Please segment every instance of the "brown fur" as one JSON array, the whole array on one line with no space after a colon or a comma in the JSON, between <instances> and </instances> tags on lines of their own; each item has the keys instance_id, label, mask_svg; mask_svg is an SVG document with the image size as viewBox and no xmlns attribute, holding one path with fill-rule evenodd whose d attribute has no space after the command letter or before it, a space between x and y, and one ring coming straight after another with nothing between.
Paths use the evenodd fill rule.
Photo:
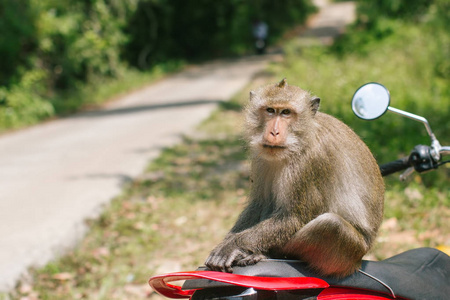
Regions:
<instances>
[{"instance_id":1,"label":"brown fur","mask_svg":"<svg viewBox=\"0 0 450 300\"><path fill-rule=\"evenodd\" d=\"M311 268L324 275L345 276L354 272L373 243L382 219L384 195L384 184L376 162L368 148L350 128L335 118L317 111L319 100L300 88L287 85L285 80L277 84L266 86L250 94L250 102L246 110L246 134L251 152L251 174L253 181L248 204L227 236L212 252L205 263L211 269L231 272L233 265L248 265L268 257L283 257L301 259L307 262ZM284 137L274 136L281 130Z\"/></svg>"}]
</instances>

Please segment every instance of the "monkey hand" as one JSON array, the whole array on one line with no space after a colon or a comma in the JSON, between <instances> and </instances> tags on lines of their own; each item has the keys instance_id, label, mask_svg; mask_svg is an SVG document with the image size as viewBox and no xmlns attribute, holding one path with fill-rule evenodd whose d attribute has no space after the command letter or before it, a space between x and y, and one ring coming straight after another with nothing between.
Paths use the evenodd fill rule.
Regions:
<instances>
[{"instance_id":1,"label":"monkey hand","mask_svg":"<svg viewBox=\"0 0 450 300\"><path fill-rule=\"evenodd\" d=\"M254 264L258 262L263 259L267 258L264 254L260 253L256 253L238 246L235 239L229 239L224 241L215 248L211 253L205 262L205 265L210 269L216 271L227 272L232 273L232 266L238 265L239 266L245 266Z\"/></svg>"}]
</instances>

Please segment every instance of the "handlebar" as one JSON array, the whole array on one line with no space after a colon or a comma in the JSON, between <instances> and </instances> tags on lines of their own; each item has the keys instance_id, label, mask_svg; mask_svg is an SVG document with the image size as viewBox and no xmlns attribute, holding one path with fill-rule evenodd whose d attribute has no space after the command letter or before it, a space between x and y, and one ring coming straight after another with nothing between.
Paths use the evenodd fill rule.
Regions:
<instances>
[{"instance_id":1,"label":"handlebar","mask_svg":"<svg viewBox=\"0 0 450 300\"><path fill-rule=\"evenodd\" d=\"M406 169L410 167L412 165L409 161L409 157L405 157L385 164L379 166L381 173L382 176L386 176Z\"/></svg>"},{"instance_id":2,"label":"handlebar","mask_svg":"<svg viewBox=\"0 0 450 300\"><path fill-rule=\"evenodd\" d=\"M401 178L403 180L414 170L420 173L428 171L433 169L437 169L441 165L450 161L440 163L433 158L432 151L432 147L423 145L416 145L408 157L405 157L379 166L382 176L386 176L394 173L400 171L408 169ZM444 155L450 155L450 147L444 146L439 149L439 158Z\"/></svg>"},{"instance_id":3,"label":"handlebar","mask_svg":"<svg viewBox=\"0 0 450 300\"><path fill-rule=\"evenodd\" d=\"M441 155L450 155L450 146L442 146L439 152L440 152Z\"/></svg>"}]
</instances>

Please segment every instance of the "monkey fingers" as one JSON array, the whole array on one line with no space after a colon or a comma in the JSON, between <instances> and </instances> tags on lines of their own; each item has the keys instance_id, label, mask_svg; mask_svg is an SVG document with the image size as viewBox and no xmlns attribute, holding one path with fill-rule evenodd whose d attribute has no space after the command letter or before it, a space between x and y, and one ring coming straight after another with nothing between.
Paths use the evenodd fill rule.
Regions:
<instances>
[{"instance_id":1,"label":"monkey fingers","mask_svg":"<svg viewBox=\"0 0 450 300\"><path fill-rule=\"evenodd\" d=\"M235 263L235 262L240 260L244 258L247 254L243 251L241 249L235 248L230 251L226 251L231 248L222 248L212 252L204 264L210 269L216 271L226 272L231 273L232 271L232 267Z\"/></svg>"},{"instance_id":2,"label":"monkey fingers","mask_svg":"<svg viewBox=\"0 0 450 300\"><path fill-rule=\"evenodd\" d=\"M224 267L226 271L227 272L232 273L233 269L232 268L233 265L237 265L235 264L239 261L246 258L245 257L249 255L241 249L237 248L235 248L229 255L227 259L225 260Z\"/></svg>"},{"instance_id":3,"label":"monkey fingers","mask_svg":"<svg viewBox=\"0 0 450 300\"><path fill-rule=\"evenodd\" d=\"M224 249L227 244L224 244L224 242L220 243L215 249L213 249L208 257L205 262L205 264L209 269L217 271L225 271L221 269L221 265L222 265L220 262L222 257L223 257L222 253L224 252Z\"/></svg>"},{"instance_id":4,"label":"monkey fingers","mask_svg":"<svg viewBox=\"0 0 450 300\"><path fill-rule=\"evenodd\" d=\"M255 264L264 259L268 259L266 258L268 257L263 254L257 254L253 253L247 255L242 259L236 262L236 265L241 266L246 266Z\"/></svg>"}]
</instances>

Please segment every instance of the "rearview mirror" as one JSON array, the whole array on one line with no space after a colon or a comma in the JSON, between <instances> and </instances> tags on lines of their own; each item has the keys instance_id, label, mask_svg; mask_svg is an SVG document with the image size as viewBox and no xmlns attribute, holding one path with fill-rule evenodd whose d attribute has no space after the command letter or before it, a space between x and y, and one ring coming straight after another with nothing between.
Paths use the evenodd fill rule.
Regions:
<instances>
[{"instance_id":1,"label":"rearview mirror","mask_svg":"<svg viewBox=\"0 0 450 300\"><path fill-rule=\"evenodd\" d=\"M377 118L381 116L385 113L389 106L390 102L390 95L388 90L382 85L378 83L367 83L359 88L355 93L352 99L352 110L359 118L367 120L372 120Z\"/></svg>"}]
</instances>

